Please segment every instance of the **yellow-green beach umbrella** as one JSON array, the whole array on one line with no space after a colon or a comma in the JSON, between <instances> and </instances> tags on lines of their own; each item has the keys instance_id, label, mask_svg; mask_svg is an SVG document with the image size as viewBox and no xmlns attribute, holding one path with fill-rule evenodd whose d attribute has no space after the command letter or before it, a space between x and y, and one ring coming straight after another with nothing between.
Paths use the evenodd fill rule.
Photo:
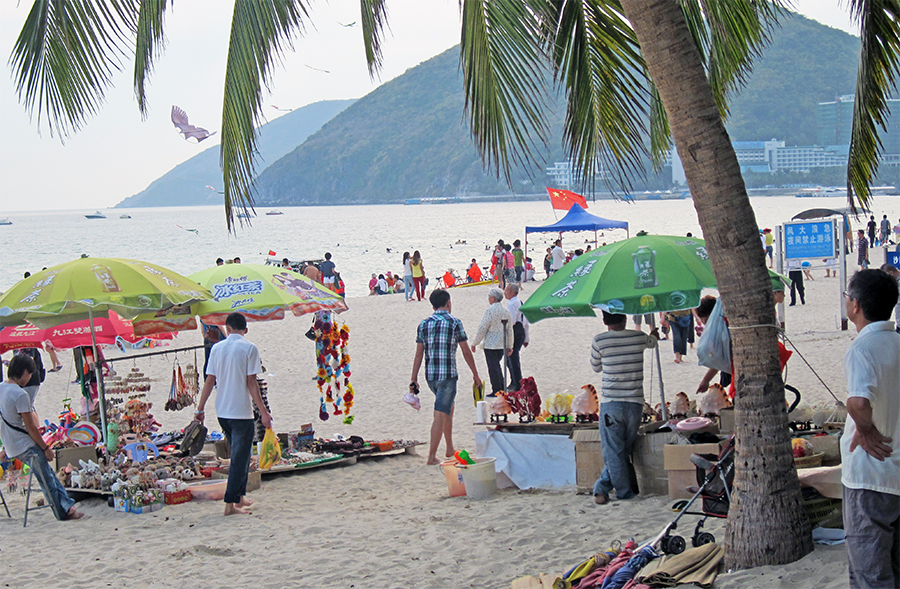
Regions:
<instances>
[{"instance_id":1,"label":"yellow-green beach umbrella","mask_svg":"<svg viewBox=\"0 0 900 589\"><path fill-rule=\"evenodd\" d=\"M80 258L36 273L13 286L0 297L0 326L12 326L30 323L40 327L49 327L90 317L107 316L110 309L125 319L132 319L141 313L166 309L175 306L186 306L211 297L211 293L193 281L171 270L144 261L108 258Z\"/></svg>"}]
</instances>

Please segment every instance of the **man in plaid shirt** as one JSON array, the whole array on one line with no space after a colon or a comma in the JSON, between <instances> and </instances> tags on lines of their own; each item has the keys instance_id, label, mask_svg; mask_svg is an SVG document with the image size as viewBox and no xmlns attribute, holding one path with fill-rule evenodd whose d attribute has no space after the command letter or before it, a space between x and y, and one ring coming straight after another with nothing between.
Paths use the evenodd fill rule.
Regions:
<instances>
[{"instance_id":1,"label":"man in plaid shirt","mask_svg":"<svg viewBox=\"0 0 900 589\"><path fill-rule=\"evenodd\" d=\"M435 457L441 438L444 437L446 444L446 457L452 457L455 451L452 441L452 423L458 376L455 357L457 345L461 350L464 358L472 372L475 385L480 387L482 382L478 374L473 355L466 344L467 338L461 321L451 314L450 294L447 290L437 289L431 293L429 299L434 310L434 314L422 321L418 327L416 341L417 345L411 377L410 390L418 395L418 374L424 357L426 382L435 395L434 417L431 430L429 454L427 464L435 465L441 462Z\"/></svg>"}]
</instances>

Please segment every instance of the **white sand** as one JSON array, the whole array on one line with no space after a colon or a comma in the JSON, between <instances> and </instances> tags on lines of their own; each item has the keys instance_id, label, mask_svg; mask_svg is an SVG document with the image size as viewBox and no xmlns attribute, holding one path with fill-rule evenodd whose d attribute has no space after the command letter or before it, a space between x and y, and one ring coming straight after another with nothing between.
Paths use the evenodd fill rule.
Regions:
<instances>
[{"instance_id":1,"label":"white sand","mask_svg":"<svg viewBox=\"0 0 900 589\"><path fill-rule=\"evenodd\" d=\"M35 513L24 531L21 526L24 499L6 494L14 519L0 518L0 578L5 586L162 586L357 587L506 587L520 575L564 571L615 540L644 539L656 534L673 516L667 497L657 496L599 506L572 491L501 490L495 498L480 502L448 497L444 478L437 467L426 467L424 446L418 456L399 456L264 480L262 489L249 495L256 503L253 517L221 518L222 504L196 501L145 515L120 514L95 499L78 504L89 517L79 522L59 523L46 511ZM352 299L343 318L351 327L352 382L357 391L354 426L318 421L318 397L312 377L315 365L313 344L302 336L311 322L305 317L251 326L248 338L258 344L268 373L269 399L278 431L287 431L312 420L319 435L357 434L369 439L396 438L428 440L433 397L420 376L424 409L417 413L400 401L409 381L417 323L431 312L428 302L405 303L401 295ZM542 396L600 382L589 366L590 339L603 328L599 319L548 319L532 326L530 346L522 352L523 373L534 376ZM819 270L816 282L807 282L807 305L787 308L787 334L834 392L844 398L843 353L856 331L838 331L839 297L838 279L823 279ZM799 562L720 576L715 587L846 587L847 569L844 547L821 547ZM137 362L154 380L151 398L164 430L185 427L191 411L163 412L173 362L171 356ZM674 365L670 341L661 343L667 397L683 390L692 395L703 373L690 352L686 364ZM49 375L37 399L41 419L56 416L66 393L75 395L75 385L69 385L70 353L63 354L64 371ZM474 407L468 395L470 375L459 355L461 382L454 435L458 447L474 449ZM453 309L472 337L486 305L486 286L452 290ZM826 403L831 397L797 355L789 363L789 382L801 390L805 404ZM198 332L186 332L176 339L175 346L198 344ZM481 350L475 354L482 378L488 378ZM708 526L722 540L722 520ZM652 385L653 404L658 402L658 385ZM210 402L207 424L216 424ZM651 390L648 352L646 388ZM131 363L118 363L118 370L126 372Z\"/></svg>"}]
</instances>

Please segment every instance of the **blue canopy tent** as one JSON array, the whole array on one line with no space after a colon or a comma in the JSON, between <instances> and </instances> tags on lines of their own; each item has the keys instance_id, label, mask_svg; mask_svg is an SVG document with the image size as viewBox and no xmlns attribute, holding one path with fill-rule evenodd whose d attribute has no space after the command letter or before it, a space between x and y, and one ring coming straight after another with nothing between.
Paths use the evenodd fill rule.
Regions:
<instances>
[{"instance_id":1,"label":"blue canopy tent","mask_svg":"<svg viewBox=\"0 0 900 589\"><path fill-rule=\"evenodd\" d=\"M593 215L584 210L579 204L575 203L563 218L553 224L544 226L526 226L525 230L526 234L525 254L527 257L527 233L559 233L562 240L562 232L581 231L588 231L593 230L595 234L595 247L597 243L597 231L611 229L625 229L627 237L629 227L628 222L607 219Z\"/></svg>"}]
</instances>

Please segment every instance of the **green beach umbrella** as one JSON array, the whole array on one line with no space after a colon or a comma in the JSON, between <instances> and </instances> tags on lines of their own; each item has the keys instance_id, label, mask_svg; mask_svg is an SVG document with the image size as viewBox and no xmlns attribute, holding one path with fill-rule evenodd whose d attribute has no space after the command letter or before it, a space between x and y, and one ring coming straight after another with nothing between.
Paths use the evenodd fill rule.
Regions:
<instances>
[{"instance_id":1,"label":"green beach umbrella","mask_svg":"<svg viewBox=\"0 0 900 589\"><path fill-rule=\"evenodd\" d=\"M690 237L642 235L603 246L580 256L549 277L528 299L520 309L532 323L550 317L581 316L595 316L595 307L602 307L610 312L634 315L688 309L699 306L701 289L716 287L704 240Z\"/></svg>"},{"instance_id":2,"label":"green beach umbrella","mask_svg":"<svg viewBox=\"0 0 900 589\"><path fill-rule=\"evenodd\" d=\"M39 327L50 327L91 317L108 316L109 309L125 319L134 319L138 314L180 306L186 306L211 297L211 293L186 277L157 265L137 260L85 257L49 268L20 281L0 296L0 326L22 325L27 322Z\"/></svg>"},{"instance_id":3,"label":"green beach umbrella","mask_svg":"<svg viewBox=\"0 0 900 589\"><path fill-rule=\"evenodd\" d=\"M137 316L134 323L136 333L178 331L196 328L195 315L199 315L204 323L211 325L224 325L228 315L238 311L250 322L284 320L287 310L296 316L322 310L341 313L348 308L344 299L323 285L289 269L276 266L249 264L228 264L207 269L190 275L190 279L209 289L212 293L211 299L193 305L187 313L179 309Z\"/></svg>"}]
</instances>

